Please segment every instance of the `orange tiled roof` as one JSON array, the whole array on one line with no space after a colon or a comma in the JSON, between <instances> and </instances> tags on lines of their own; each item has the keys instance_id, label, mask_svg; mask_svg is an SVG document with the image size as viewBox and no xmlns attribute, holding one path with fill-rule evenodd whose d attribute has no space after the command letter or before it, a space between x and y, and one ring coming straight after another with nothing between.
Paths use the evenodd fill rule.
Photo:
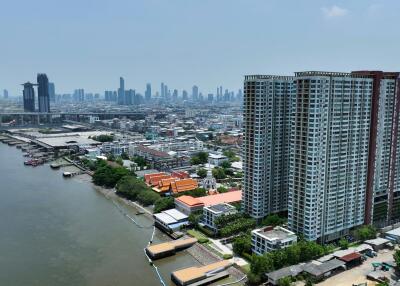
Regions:
<instances>
[{"instance_id":1,"label":"orange tiled roof","mask_svg":"<svg viewBox=\"0 0 400 286\"><path fill-rule=\"evenodd\" d=\"M176 179L171 177L170 178L162 179L159 182L157 186L153 188L153 190L159 193L164 193L169 191L171 184L171 183L175 182Z\"/></svg>"},{"instance_id":2,"label":"orange tiled roof","mask_svg":"<svg viewBox=\"0 0 400 286\"><path fill-rule=\"evenodd\" d=\"M242 195L242 191L230 191L232 192L228 192L220 194L205 196L197 198L200 201L206 206L208 206L223 203L232 203L241 201Z\"/></svg>"},{"instance_id":3,"label":"orange tiled roof","mask_svg":"<svg viewBox=\"0 0 400 286\"><path fill-rule=\"evenodd\" d=\"M171 184L171 191L174 193L179 193L196 189L197 187L198 189L198 184L197 180L193 179L181 179L183 180L178 180L172 183Z\"/></svg>"},{"instance_id":4,"label":"orange tiled roof","mask_svg":"<svg viewBox=\"0 0 400 286\"><path fill-rule=\"evenodd\" d=\"M151 174L145 174L144 177L146 183L149 183L151 179L151 178L156 177L161 175L165 175L165 173L153 173Z\"/></svg>"},{"instance_id":5,"label":"orange tiled roof","mask_svg":"<svg viewBox=\"0 0 400 286\"><path fill-rule=\"evenodd\" d=\"M183 171L173 171L171 174L171 176L181 179L189 178L189 174L187 172Z\"/></svg>"},{"instance_id":6,"label":"orange tiled roof","mask_svg":"<svg viewBox=\"0 0 400 286\"><path fill-rule=\"evenodd\" d=\"M171 178L171 176L167 174L163 173L159 174L158 176L154 176L149 179L147 183L149 185L154 187L158 185L161 180Z\"/></svg>"},{"instance_id":7,"label":"orange tiled roof","mask_svg":"<svg viewBox=\"0 0 400 286\"><path fill-rule=\"evenodd\" d=\"M191 196L184 195L174 199L176 200L191 207L200 206L204 206L204 203L203 203L199 200L198 199Z\"/></svg>"}]
</instances>

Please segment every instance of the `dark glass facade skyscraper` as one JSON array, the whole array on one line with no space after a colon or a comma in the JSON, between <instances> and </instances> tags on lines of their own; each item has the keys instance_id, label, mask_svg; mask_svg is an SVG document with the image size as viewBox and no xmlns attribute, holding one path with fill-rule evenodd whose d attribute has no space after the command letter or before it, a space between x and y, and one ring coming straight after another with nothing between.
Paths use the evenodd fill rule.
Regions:
<instances>
[{"instance_id":1,"label":"dark glass facade skyscraper","mask_svg":"<svg viewBox=\"0 0 400 286\"><path fill-rule=\"evenodd\" d=\"M46 74L38 74L37 76L38 90L38 96L39 112L50 112L50 105L49 86L49 82Z\"/></svg>"},{"instance_id":2,"label":"dark glass facade skyscraper","mask_svg":"<svg viewBox=\"0 0 400 286\"><path fill-rule=\"evenodd\" d=\"M34 84L33 84L29 82L23 84L24 88L23 93L23 101L24 111L29 112L34 112L35 110L35 99Z\"/></svg>"}]
</instances>

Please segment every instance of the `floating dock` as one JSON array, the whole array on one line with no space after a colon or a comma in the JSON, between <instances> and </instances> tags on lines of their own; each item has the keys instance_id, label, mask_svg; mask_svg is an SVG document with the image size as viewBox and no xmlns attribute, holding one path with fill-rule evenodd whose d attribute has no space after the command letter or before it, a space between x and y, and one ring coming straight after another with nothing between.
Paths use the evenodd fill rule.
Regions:
<instances>
[{"instance_id":1,"label":"floating dock","mask_svg":"<svg viewBox=\"0 0 400 286\"><path fill-rule=\"evenodd\" d=\"M211 264L199 267L191 267L175 271L171 273L171 278L173 282L179 286L185 286L194 284L195 285L200 285L217 281L218 280L224 278L228 276L228 272L224 271L234 264L227 260L222 260L224 261L219 261Z\"/></svg>"},{"instance_id":2,"label":"floating dock","mask_svg":"<svg viewBox=\"0 0 400 286\"><path fill-rule=\"evenodd\" d=\"M189 239L184 239L167 242L148 246L146 249L146 252L151 259L157 259L169 256L174 255L177 251L185 249L193 245L197 242L197 239L193 238L187 238Z\"/></svg>"}]
</instances>

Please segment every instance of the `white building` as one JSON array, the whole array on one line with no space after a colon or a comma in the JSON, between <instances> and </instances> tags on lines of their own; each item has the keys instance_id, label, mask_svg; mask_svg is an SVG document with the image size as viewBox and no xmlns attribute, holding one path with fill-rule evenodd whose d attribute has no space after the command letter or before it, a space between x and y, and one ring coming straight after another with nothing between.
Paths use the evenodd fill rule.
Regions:
<instances>
[{"instance_id":1,"label":"white building","mask_svg":"<svg viewBox=\"0 0 400 286\"><path fill-rule=\"evenodd\" d=\"M252 246L252 251L257 254L261 255L267 252L284 248L289 246L297 242L297 236L293 232L278 226L274 228L272 227L267 227L256 229L251 232Z\"/></svg>"},{"instance_id":2,"label":"white building","mask_svg":"<svg viewBox=\"0 0 400 286\"><path fill-rule=\"evenodd\" d=\"M211 229L215 231L219 231L215 223L215 221L218 217L237 213L237 211L235 207L226 203L221 203L223 204L219 204L208 206L203 208L203 221L204 225Z\"/></svg>"},{"instance_id":3,"label":"white building","mask_svg":"<svg viewBox=\"0 0 400 286\"><path fill-rule=\"evenodd\" d=\"M216 166L220 166L223 162L230 160L227 157L221 154L216 154L210 153L208 159L209 164Z\"/></svg>"},{"instance_id":4,"label":"white building","mask_svg":"<svg viewBox=\"0 0 400 286\"><path fill-rule=\"evenodd\" d=\"M180 228L189 224L187 215L175 209L169 209L171 210L167 210L160 213L154 214L155 221L155 225L164 230L168 232L172 232L180 229Z\"/></svg>"}]
</instances>

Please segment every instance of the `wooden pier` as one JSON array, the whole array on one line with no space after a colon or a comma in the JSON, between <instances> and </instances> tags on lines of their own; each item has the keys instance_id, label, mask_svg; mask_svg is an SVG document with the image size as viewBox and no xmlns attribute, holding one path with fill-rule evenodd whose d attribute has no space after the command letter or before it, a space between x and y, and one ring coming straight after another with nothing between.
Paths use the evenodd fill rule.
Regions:
<instances>
[{"instance_id":1,"label":"wooden pier","mask_svg":"<svg viewBox=\"0 0 400 286\"><path fill-rule=\"evenodd\" d=\"M146 252L151 259L158 259L169 256L173 255L178 251L185 249L193 245L197 242L197 239L193 238L187 238L189 239L184 239L167 242L148 246L146 249Z\"/></svg>"},{"instance_id":2,"label":"wooden pier","mask_svg":"<svg viewBox=\"0 0 400 286\"><path fill-rule=\"evenodd\" d=\"M172 281L179 286L198 285L202 285L206 283L210 283L216 281L217 279L221 279L227 277L227 273L226 271L229 267L233 265L233 263L227 260L223 260L214 263L199 267L191 267L179 270L172 272L171 277Z\"/></svg>"}]
</instances>

